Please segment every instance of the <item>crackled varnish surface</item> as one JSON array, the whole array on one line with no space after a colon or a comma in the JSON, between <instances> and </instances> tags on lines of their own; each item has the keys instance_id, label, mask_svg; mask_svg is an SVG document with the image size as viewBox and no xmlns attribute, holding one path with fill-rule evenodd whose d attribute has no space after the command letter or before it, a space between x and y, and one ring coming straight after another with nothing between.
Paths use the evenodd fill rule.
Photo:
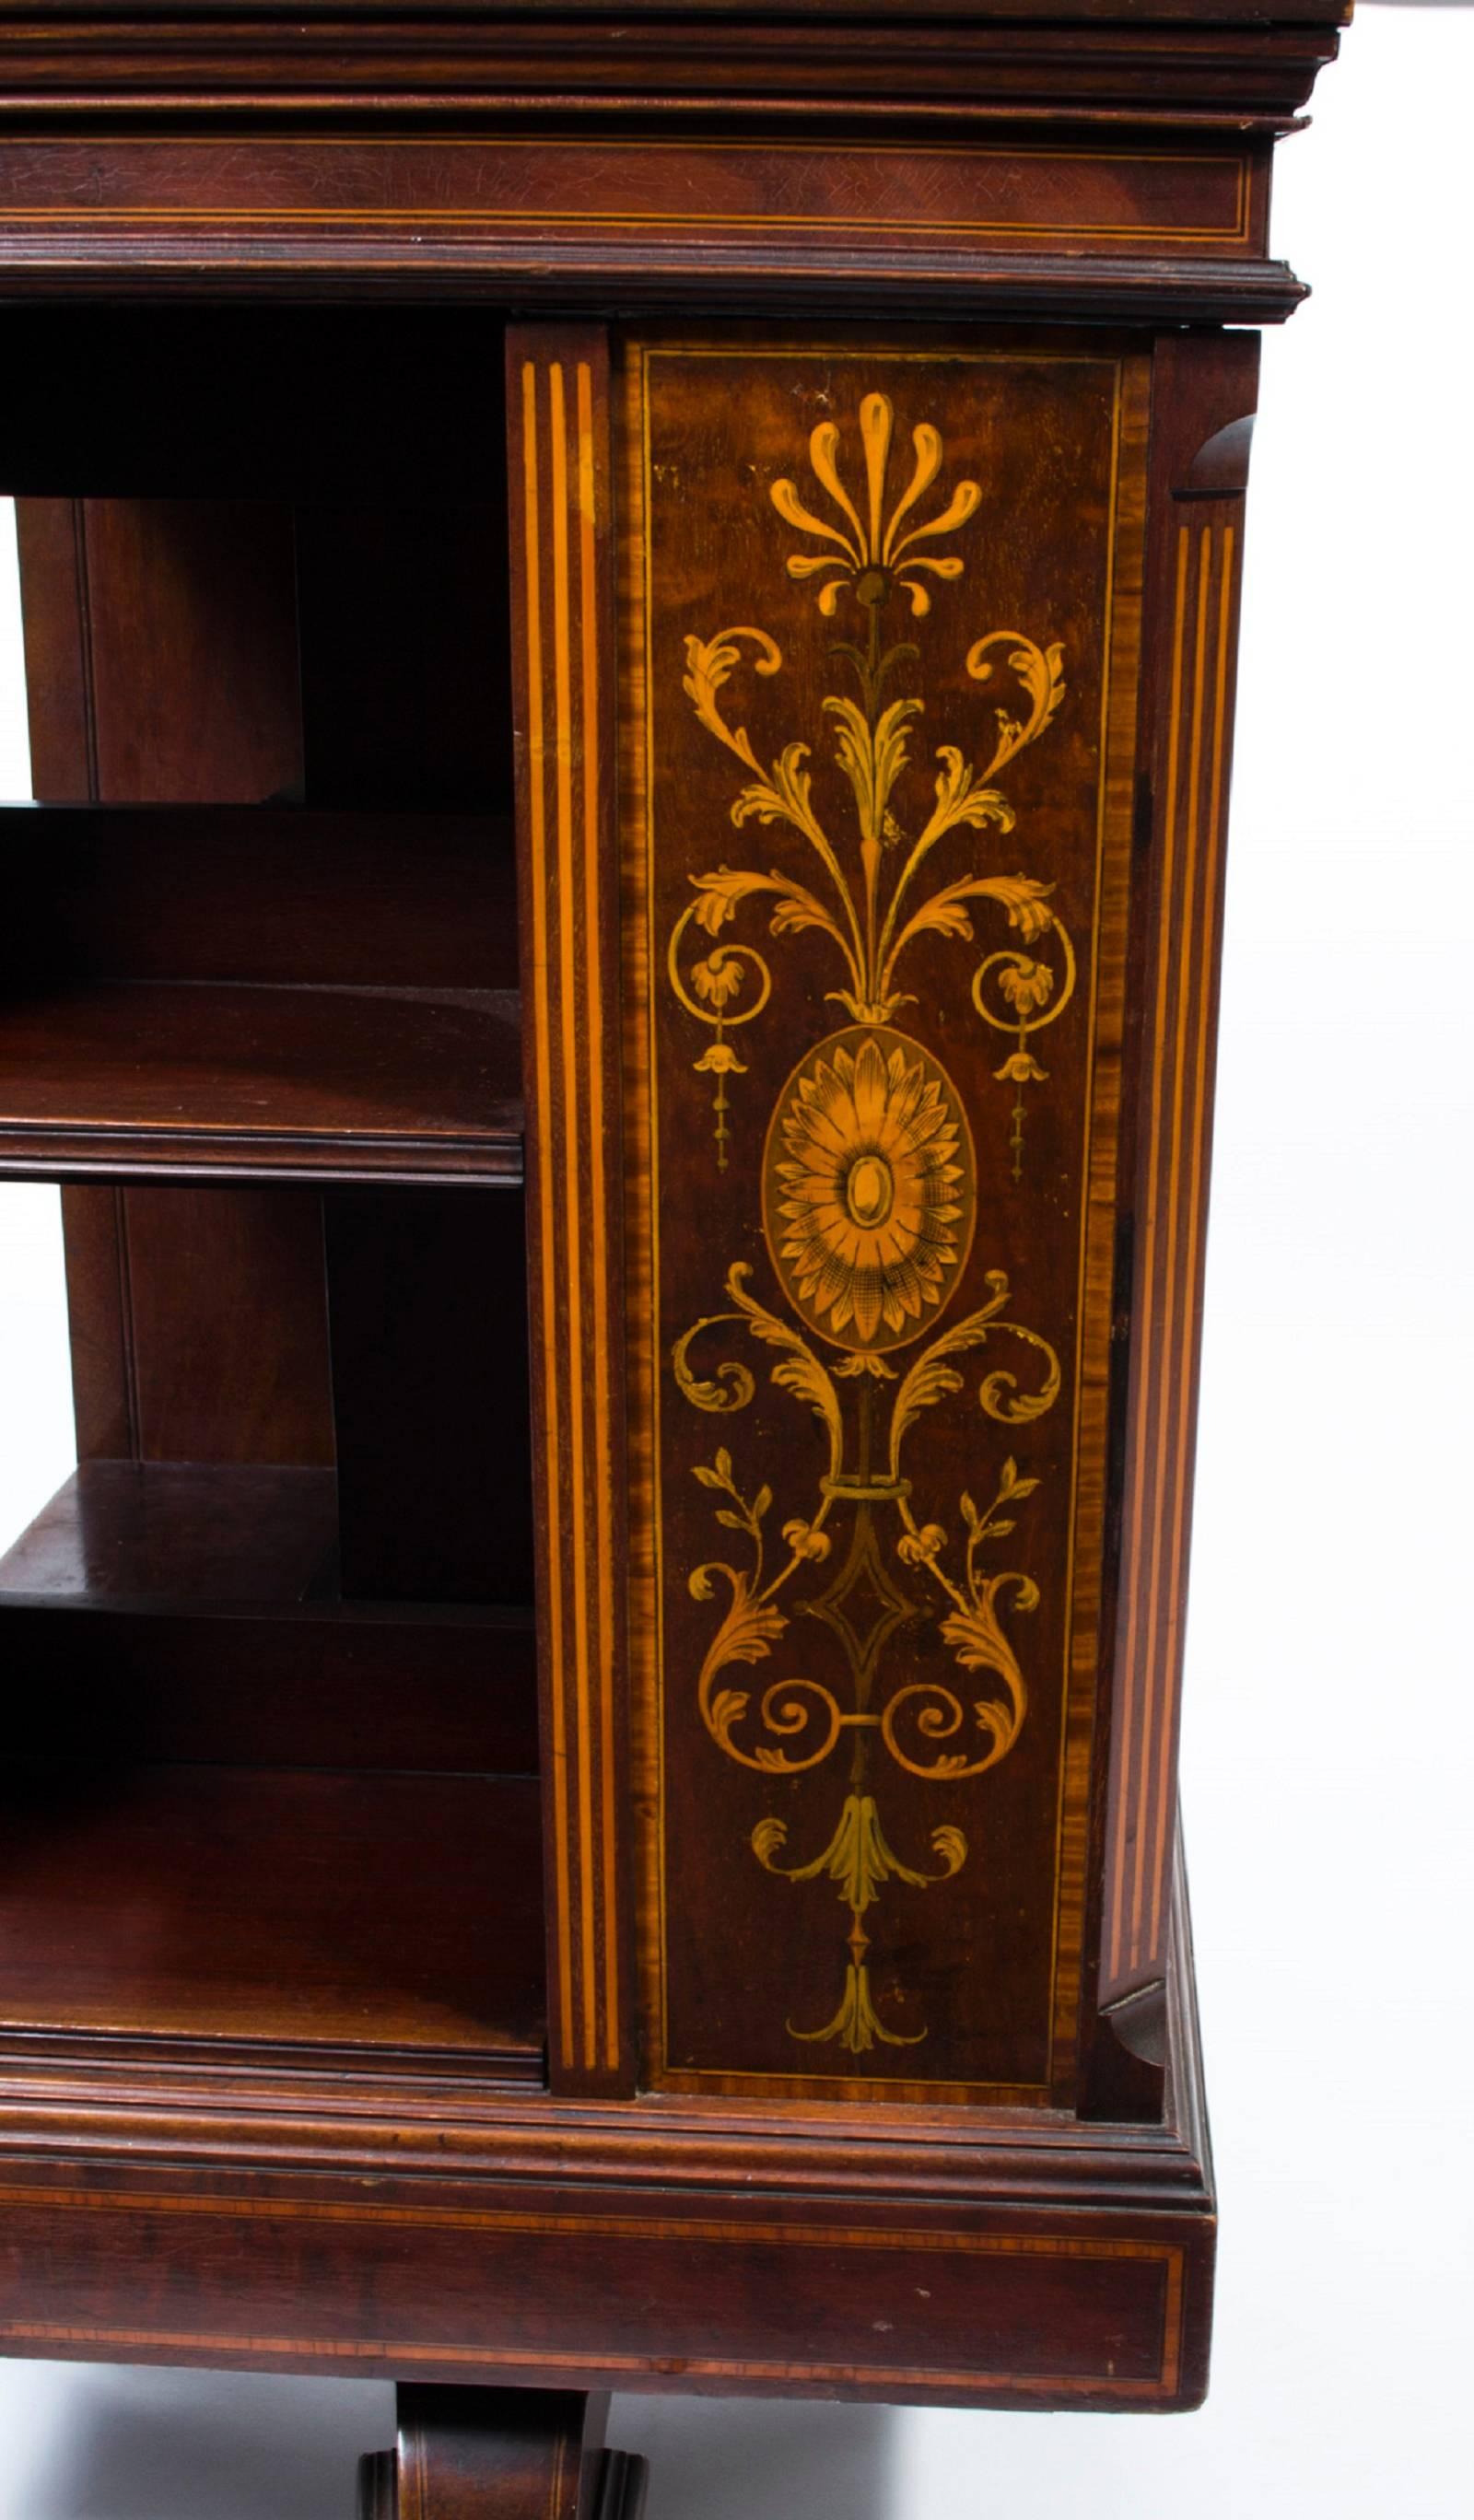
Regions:
<instances>
[{"instance_id":1,"label":"crackled varnish surface","mask_svg":"<svg viewBox=\"0 0 1474 2520\"><path fill-rule=\"evenodd\" d=\"M1103 1454L1143 509L1144 362L1098 341L806 343L774 338L634 342L622 376L627 512L626 1215L632 1262L636 1747L647 1787L641 1972L650 2079L680 2087L1062 2102L1071 2095L1081 1951L1084 1817L1100 1595Z\"/></svg>"}]
</instances>

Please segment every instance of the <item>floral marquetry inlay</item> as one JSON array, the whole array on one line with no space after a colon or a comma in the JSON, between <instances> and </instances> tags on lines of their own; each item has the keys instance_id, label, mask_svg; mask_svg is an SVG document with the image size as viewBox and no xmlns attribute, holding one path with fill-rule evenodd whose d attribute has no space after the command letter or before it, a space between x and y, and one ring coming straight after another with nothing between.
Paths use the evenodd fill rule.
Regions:
<instances>
[{"instance_id":1,"label":"floral marquetry inlay","mask_svg":"<svg viewBox=\"0 0 1474 2520\"><path fill-rule=\"evenodd\" d=\"M1043 2102L1070 2088L1079 1987L1081 1829L1095 1632L1076 1625L1098 1560L1077 1555L1081 1413L1098 1411L1108 1282L1089 1255L1110 1204L1091 1197L1095 1092L1102 890L1129 863L1129 812L1105 835L1105 728L1122 363L1094 346L824 348L744 339L638 349L630 367L628 628L642 742L631 758L625 865L626 1088L637 1151L626 1193L647 1340L637 1370L636 1532L649 1535L636 1643L648 1930L641 1985L659 2086Z\"/></svg>"},{"instance_id":2,"label":"floral marquetry inlay","mask_svg":"<svg viewBox=\"0 0 1474 2520\"><path fill-rule=\"evenodd\" d=\"M786 476L770 485L777 514L821 548L788 556L790 577L818 580L817 609L833 619L846 593L858 616L857 636L832 644L830 657L847 669L853 691L828 693L821 704L835 757L852 793L852 827L845 835L829 829L815 804L810 742L791 740L764 769L745 725L733 723L722 697L744 666L768 679L783 671L783 652L765 628L748 623L687 639L684 690L704 727L751 775L729 806L733 826L785 824L802 836L815 859L811 880L723 863L691 878L695 894L669 938L668 969L678 1000L715 1035L694 1064L715 1078L716 1163L725 1169L730 1142L728 1077L746 1072L730 1034L762 1013L773 988L772 967L759 948L723 934L753 903L765 907L773 939L816 930L830 942L840 969L832 997L859 1023L887 1024L913 997L900 983L911 947L930 933L972 944L978 913L998 915L1019 940L985 953L970 978L973 1003L984 1022L1016 1038L995 1077L1015 1086L1010 1142L1015 1179L1022 1174L1024 1085L1048 1079L1027 1043L1070 1004L1077 976L1073 947L1049 900L1052 885L1028 873L983 872L976 863L937 883L938 847L960 831L1013 832L1016 811L995 781L1050 725L1065 694L1063 649L1007 629L990 630L967 648L966 673L990 686L1003 664L1018 697L994 702L992 744L981 764L950 743L936 748L930 799L917 798L912 754L926 698L897 690L920 665L914 642L887 640L887 614L898 596L914 618L932 611L930 578L946 584L962 578L962 556L916 549L966 528L984 502L979 483L966 479L926 512L944 458L940 430L925 421L912 429L913 470L906 487L889 498L896 416L889 396L872 392L859 405L864 483L859 507L842 477L839 427L825 422L810 433L809 460L833 520L813 513ZM689 953L693 932L714 940L700 960Z\"/></svg>"},{"instance_id":3,"label":"floral marquetry inlay","mask_svg":"<svg viewBox=\"0 0 1474 2520\"><path fill-rule=\"evenodd\" d=\"M763 1175L764 1220L773 1263L796 1313L827 1338L873 1352L916 1337L928 1312L939 1307L970 1247L976 1214L976 1169L966 1116L952 1083L915 1044L885 1027L855 1028L821 1045L797 1068L772 1117Z\"/></svg>"},{"instance_id":4,"label":"floral marquetry inlay","mask_svg":"<svg viewBox=\"0 0 1474 2520\"><path fill-rule=\"evenodd\" d=\"M832 1839L810 1860L780 1864L788 1823L770 1814L751 1833L758 1862L796 1884L830 1879L850 1912L844 1992L830 2020L788 2028L804 2044L836 2043L858 2058L879 2046L921 2046L928 2031L892 2028L871 1985L866 1916L892 1879L919 1888L962 1870L970 1843L955 1824L934 1829L929 1868L894 1849L867 1779L877 1758L925 1779L980 1776L1008 1756L1028 1716L1029 1688L1010 1625L1038 1602L1036 1579L996 1555L1038 1482L1004 1456L986 1511L964 1491L944 1522L916 1512L901 1451L926 1411L963 1388L962 1359L991 1341L1021 1342L1036 1369L1023 1387L1006 1369L984 1374L976 1396L995 1422L1025 1425L1053 1407L1062 1383L1058 1355L1041 1332L1014 1318L1008 1276L992 1271L988 1303L942 1328L979 1226L978 1155L963 1099L941 1062L904 1028L909 965L923 937L972 945L981 914L1016 936L977 958L964 991L982 1020L1016 1037L996 1076L1016 1087L1010 1140L1014 1179L1021 1175L1023 1086L1048 1083L1028 1043L1071 1004L1077 964L1045 877L978 863L977 834L1012 835L1018 816L999 781L1017 756L1046 734L1065 697L1063 645L993 629L967 644L966 673L982 686L1004 664L1019 697L993 704L991 746L980 762L950 742L936 747L927 796L913 760L926 708L920 649L890 630L897 602L917 621L965 574L962 553L944 546L978 519L985 494L975 478L945 486L944 435L929 419L910 428L911 471L892 476L898 426L891 396L875 390L860 399L851 441L834 420L811 430L812 504L786 474L769 484L771 505L807 546L786 557L787 575L814 587L819 616L856 630L827 647L852 688L826 694L821 715L853 807L848 831L820 810L808 742L793 739L765 766L731 696L741 677L779 678L786 659L768 629L752 622L685 640L684 691L702 726L745 773L729 810L734 828L784 826L806 845L809 874L722 863L700 872L668 939L667 969L676 1001L714 1035L694 1065L716 1078L716 1163L729 1163L729 1079L748 1072L732 1038L763 1014L781 983L773 945L818 937L833 963L828 999L852 1019L803 1056L771 1107L760 1176L765 1246L791 1320L758 1300L742 1262L727 1270L728 1312L701 1316L672 1347L676 1385L696 1410L728 1416L747 1407L757 1385L739 1358L703 1368L713 1332L735 1324L779 1354L771 1379L823 1422L830 1456L812 1513L786 1520L775 1552L769 1481L747 1486L727 1446L693 1472L746 1553L694 1567L692 1596L723 1605L697 1687L702 1721L727 1758L777 1778L823 1766L846 1744L851 1781ZM827 1623L849 1661L850 1700L807 1674L774 1678L757 1694L738 1677L785 1647L793 1608ZM953 1654L957 1682L910 1678L895 1638L930 1615ZM800 1598L796 1581L839 1550L828 1591ZM902 1377L887 1358L931 1335ZM742 926L755 908L766 915L765 950ZM804 1332L842 1352L827 1364Z\"/></svg>"}]
</instances>

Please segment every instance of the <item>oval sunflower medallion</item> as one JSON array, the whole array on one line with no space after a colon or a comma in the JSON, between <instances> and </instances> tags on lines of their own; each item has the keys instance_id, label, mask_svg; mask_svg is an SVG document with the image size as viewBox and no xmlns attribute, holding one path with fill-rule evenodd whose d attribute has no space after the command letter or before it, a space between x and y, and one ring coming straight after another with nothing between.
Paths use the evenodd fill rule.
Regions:
<instances>
[{"instance_id":1,"label":"oval sunflower medallion","mask_svg":"<svg viewBox=\"0 0 1474 2520\"><path fill-rule=\"evenodd\" d=\"M795 1068L780 1096L769 1128L763 1165L763 1218L771 1257L790 1302L810 1329L852 1352L880 1352L913 1339L956 1284L970 1250L976 1215L976 1165L970 1131L956 1091L945 1071L915 1043L888 1027L854 1026L821 1043Z\"/></svg>"}]
</instances>

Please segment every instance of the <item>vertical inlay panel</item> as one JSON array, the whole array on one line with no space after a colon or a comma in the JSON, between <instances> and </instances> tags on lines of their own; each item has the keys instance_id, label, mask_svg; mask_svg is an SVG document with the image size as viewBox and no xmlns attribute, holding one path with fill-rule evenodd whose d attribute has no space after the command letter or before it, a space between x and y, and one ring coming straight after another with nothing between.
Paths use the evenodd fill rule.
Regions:
<instances>
[{"instance_id":1,"label":"vertical inlay panel","mask_svg":"<svg viewBox=\"0 0 1474 2520\"><path fill-rule=\"evenodd\" d=\"M1068 2105L1073 2096L1108 1486L1110 1337L1146 468L1146 363L1107 344L812 340L732 336L631 343L627 357L623 802L633 1695L641 1833L641 1989L649 2078L675 2090Z\"/></svg>"},{"instance_id":2,"label":"vertical inlay panel","mask_svg":"<svg viewBox=\"0 0 1474 2520\"><path fill-rule=\"evenodd\" d=\"M514 329L507 343L519 839L528 1115L528 1196L549 1953L550 2073L558 2089L622 2090L632 2083L624 1904L617 1824L624 1755L622 1539L615 1513L622 1446L617 890L613 847L614 746L608 361L599 328Z\"/></svg>"},{"instance_id":3,"label":"vertical inlay panel","mask_svg":"<svg viewBox=\"0 0 1474 2520\"><path fill-rule=\"evenodd\" d=\"M1117 2002L1164 1978L1175 1839L1174 1815L1208 1200L1208 1179L1241 539L1241 508L1236 495L1204 496L1188 488L1174 496L1165 535L1165 710L1158 748L1157 870L1142 1070L1143 1122L1131 1308L1131 1378L1127 1427L1123 1562L1103 1903L1101 1999Z\"/></svg>"}]
</instances>

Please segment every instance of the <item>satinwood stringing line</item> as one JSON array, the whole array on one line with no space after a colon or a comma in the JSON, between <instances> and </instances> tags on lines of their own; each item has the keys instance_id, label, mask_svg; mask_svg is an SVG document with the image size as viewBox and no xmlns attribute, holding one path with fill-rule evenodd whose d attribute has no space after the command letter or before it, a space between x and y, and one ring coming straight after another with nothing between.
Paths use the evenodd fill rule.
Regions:
<instances>
[{"instance_id":1,"label":"satinwood stringing line","mask_svg":"<svg viewBox=\"0 0 1474 2520\"><path fill-rule=\"evenodd\" d=\"M533 933L533 1011L539 1136L537 1166L544 1403L545 1509L549 1521L546 1561L555 1890L561 2053L571 2057L574 2048L572 1929L568 1897L568 1753L563 1688L563 1615L562 1553L557 1522L561 1460L558 1415L559 1384L554 1230L556 1205L552 1157L552 1093L547 922L546 735L544 718L540 573L542 563L537 438L537 370L530 359L523 367L526 598L531 918Z\"/></svg>"},{"instance_id":2,"label":"satinwood stringing line","mask_svg":"<svg viewBox=\"0 0 1474 2520\"><path fill-rule=\"evenodd\" d=\"M1170 973L1166 951L1175 861L1180 713L1189 531L1181 526L1177 541L1164 846L1158 923L1159 957L1154 1016L1150 1110L1157 1112L1165 1067ZM1121 1968L1125 1916L1127 1844L1134 1766L1131 1732L1135 1701L1140 1598L1140 1583L1130 1579L1122 1658L1117 1738L1119 1764L1114 1831L1109 1976L1114 1979ZM1134 1464L1128 1547L1138 1555L1145 1496L1146 1451L1144 1410L1155 1286L1154 1237L1160 1180L1161 1132L1152 1132L1143 1241L1137 1382L1132 1418Z\"/></svg>"},{"instance_id":3,"label":"satinwood stringing line","mask_svg":"<svg viewBox=\"0 0 1474 2520\"><path fill-rule=\"evenodd\" d=\"M1220 864L1223 840L1222 783L1233 580L1234 528L1224 527L1221 545L1213 722L1210 761L1203 911L1199 943L1194 1056L1194 1103L1191 1142L1191 1171L1187 1201L1188 1247L1183 1278L1184 1315L1174 1388L1177 1415L1172 1546L1168 1557L1170 1592L1167 1625L1158 1648L1165 1660L1169 1684L1180 1666L1182 1640L1179 1630L1185 1585L1184 1552L1192 1370L1197 1342L1196 1295L1207 1221L1203 1172L1206 1148L1206 1109L1214 950ZM1156 1821L1151 1906L1146 1948L1155 1951L1171 1851L1167 1828L1174 1744L1172 1724L1165 1709L1156 1764Z\"/></svg>"},{"instance_id":4,"label":"satinwood stringing line","mask_svg":"<svg viewBox=\"0 0 1474 2520\"><path fill-rule=\"evenodd\" d=\"M1167 1481L1174 1467L1170 1436L1173 1412L1166 1369L1175 1355L1178 1336L1179 1273L1175 1265L1181 1215L1181 1172L1194 920L1198 875L1198 830L1212 531L1205 525L1200 532L1194 600L1193 665L1182 899L1175 969L1176 999L1171 1102L1172 1115L1167 1194L1160 1235L1153 1238L1153 1258L1164 1279L1163 1322L1153 1374L1156 1402L1150 1566L1144 1640L1144 1686L1133 1777L1137 1821L1131 1894L1131 1963L1139 1962L1147 1848L1144 1822L1149 1796L1148 1780L1164 1658L1161 1631L1163 1546L1168 1515ZM1152 1126L1159 1128L1161 1115L1154 1099Z\"/></svg>"},{"instance_id":5,"label":"satinwood stringing line","mask_svg":"<svg viewBox=\"0 0 1474 2520\"><path fill-rule=\"evenodd\" d=\"M604 1086L605 1030L599 911L600 754L593 380L588 362L576 366L582 687L585 891L584 929L588 975L588 1056L594 1336L595 1484L598 1526L599 1669L604 1987L604 2063L613 2070L620 2061L620 2016L615 1788L615 1639L613 1488L607 1246L608 1197L606 1171Z\"/></svg>"}]
</instances>

